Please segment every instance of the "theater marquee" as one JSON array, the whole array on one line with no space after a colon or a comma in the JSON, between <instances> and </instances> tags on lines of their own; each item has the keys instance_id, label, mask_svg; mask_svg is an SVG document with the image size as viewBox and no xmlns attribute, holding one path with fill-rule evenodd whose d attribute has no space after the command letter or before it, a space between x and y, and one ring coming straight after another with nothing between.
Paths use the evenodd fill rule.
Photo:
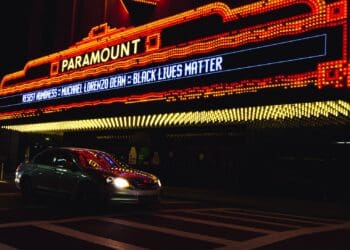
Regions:
<instances>
[{"instance_id":1,"label":"theater marquee","mask_svg":"<svg viewBox=\"0 0 350 250\"><path fill-rule=\"evenodd\" d=\"M121 58L126 57L140 53L139 42L140 44L141 39L134 39L136 40L129 41L119 44L90 52L70 58L62 60L60 70L61 73L97 64L104 63Z\"/></svg>"},{"instance_id":2,"label":"theater marquee","mask_svg":"<svg viewBox=\"0 0 350 250\"><path fill-rule=\"evenodd\" d=\"M348 8L346 0L333 1L315 0L291 1L270 0L272 1L256 1L236 7L231 7L221 2L216 2L166 18L137 27L116 29L103 24L92 29L87 38L75 44L71 48L28 62L23 70L6 76L2 79L0 87L0 120L31 116L40 108L40 114L104 104L148 102L184 102L195 98L204 101L208 98L215 98L278 88L285 92L289 89L313 87L317 89L330 88L350 88L349 76ZM103 93L109 94L101 99ZM119 92L123 89L128 92ZM142 94L137 90L142 89Z\"/></svg>"}]
</instances>

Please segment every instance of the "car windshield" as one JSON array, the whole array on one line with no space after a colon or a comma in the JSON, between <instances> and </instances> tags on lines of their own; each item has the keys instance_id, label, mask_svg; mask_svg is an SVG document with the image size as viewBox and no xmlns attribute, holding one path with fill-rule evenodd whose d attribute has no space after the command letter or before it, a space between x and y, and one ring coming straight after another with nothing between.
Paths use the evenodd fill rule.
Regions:
<instances>
[{"instance_id":1,"label":"car windshield","mask_svg":"<svg viewBox=\"0 0 350 250\"><path fill-rule=\"evenodd\" d=\"M95 169L111 169L122 168L129 167L124 163L123 163L115 158L109 154L105 152L94 150L84 150L79 152L80 161L82 162L84 166Z\"/></svg>"}]
</instances>

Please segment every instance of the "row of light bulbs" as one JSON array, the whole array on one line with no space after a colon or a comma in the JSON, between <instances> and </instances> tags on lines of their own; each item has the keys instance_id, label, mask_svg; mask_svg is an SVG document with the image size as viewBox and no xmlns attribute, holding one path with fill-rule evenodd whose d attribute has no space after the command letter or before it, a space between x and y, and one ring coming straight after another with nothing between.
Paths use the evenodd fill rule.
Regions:
<instances>
[{"instance_id":1,"label":"row of light bulbs","mask_svg":"<svg viewBox=\"0 0 350 250\"><path fill-rule=\"evenodd\" d=\"M96 130L121 129L151 128L164 127L173 127L197 125L209 125L232 124L244 123L258 121L278 121L283 122L297 119L307 119L307 120L320 118L335 119L338 117L348 117L350 112L350 103L342 100L336 100L334 101L324 101L273 105L249 107L231 108L201 111L167 113L126 116L64 121L15 125L5 125L0 127L4 129L22 132L54 132L73 131Z\"/></svg>"}]
</instances>

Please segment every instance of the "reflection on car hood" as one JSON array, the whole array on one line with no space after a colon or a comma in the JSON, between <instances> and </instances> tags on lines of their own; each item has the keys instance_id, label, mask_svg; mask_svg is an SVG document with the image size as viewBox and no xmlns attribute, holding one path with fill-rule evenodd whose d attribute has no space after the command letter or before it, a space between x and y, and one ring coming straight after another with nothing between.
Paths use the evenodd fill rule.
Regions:
<instances>
[{"instance_id":1,"label":"reflection on car hood","mask_svg":"<svg viewBox=\"0 0 350 250\"><path fill-rule=\"evenodd\" d=\"M154 175L146 172L131 168L127 168L119 167L118 168L108 169L104 169L105 173L116 177L123 177L127 179L151 179L155 181L157 180L157 177Z\"/></svg>"}]
</instances>

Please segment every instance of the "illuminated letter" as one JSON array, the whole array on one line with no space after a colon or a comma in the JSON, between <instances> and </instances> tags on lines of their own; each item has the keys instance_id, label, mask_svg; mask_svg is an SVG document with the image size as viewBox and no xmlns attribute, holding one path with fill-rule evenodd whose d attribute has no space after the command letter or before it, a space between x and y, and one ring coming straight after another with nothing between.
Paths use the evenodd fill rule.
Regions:
<instances>
[{"instance_id":1,"label":"illuminated letter","mask_svg":"<svg viewBox=\"0 0 350 250\"><path fill-rule=\"evenodd\" d=\"M192 72L191 68L192 70L191 63L185 63L185 76L191 75L192 73L190 72Z\"/></svg>"},{"instance_id":2,"label":"illuminated letter","mask_svg":"<svg viewBox=\"0 0 350 250\"><path fill-rule=\"evenodd\" d=\"M61 68L61 72L64 72L66 68L68 65L68 60L66 59L62 61Z\"/></svg>"},{"instance_id":3,"label":"illuminated letter","mask_svg":"<svg viewBox=\"0 0 350 250\"><path fill-rule=\"evenodd\" d=\"M81 56L77 56L75 59L75 69L78 68L82 67L81 66L81 62L82 58Z\"/></svg>"},{"instance_id":4,"label":"illuminated letter","mask_svg":"<svg viewBox=\"0 0 350 250\"><path fill-rule=\"evenodd\" d=\"M126 43L125 45L125 43L121 44L121 57L128 56L130 55L130 42Z\"/></svg>"},{"instance_id":5,"label":"illuminated letter","mask_svg":"<svg viewBox=\"0 0 350 250\"><path fill-rule=\"evenodd\" d=\"M100 63L100 51L98 50L94 52L91 52L90 61L90 65L93 64Z\"/></svg>"},{"instance_id":6,"label":"illuminated letter","mask_svg":"<svg viewBox=\"0 0 350 250\"><path fill-rule=\"evenodd\" d=\"M132 41L133 47L134 45L133 54L137 54L138 52L138 43L142 40L140 39L136 39Z\"/></svg>"},{"instance_id":7,"label":"illuminated letter","mask_svg":"<svg viewBox=\"0 0 350 250\"><path fill-rule=\"evenodd\" d=\"M215 71L221 71L222 69L222 67L223 57L219 56L221 57L216 57L216 63L215 61L216 68L215 66Z\"/></svg>"},{"instance_id":8,"label":"illuminated letter","mask_svg":"<svg viewBox=\"0 0 350 250\"><path fill-rule=\"evenodd\" d=\"M89 60L89 56L90 55L86 54L85 53L82 66L85 67L85 66L89 66L90 65Z\"/></svg>"},{"instance_id":9,"label":"illuminated letter","mask_svg":"<svg viewBox=\"0 0 350 250\"><path fill-rule=\"evenodd\" d=\"M74 60L75 59L71 58L70 57L68 66L67 70L71 70L75 69Z\"/></svg>"},{"instance_id":10,"label":"illuminated letter","mask_svg":"<svg viewBox=\"0 0 350 250\"><path fill-rule=\"evenodd\" d=\"M111 59L114 59L112 60L119 58L119 52L120 46L119 44L117 45L112 47L111 50L112 50L111 53Z\"/></svg>"},{"instance_id":11,"label":"illuminated letter","mask_svg":"<svg viewBox=\"0 0 350 250\"><path fill-rule=\"evenodd\" d=\"M101 61L104 62L108 61L110 57L110 52L109 48L104 48L101 53Z\"/></svg>"}]
</instances>

